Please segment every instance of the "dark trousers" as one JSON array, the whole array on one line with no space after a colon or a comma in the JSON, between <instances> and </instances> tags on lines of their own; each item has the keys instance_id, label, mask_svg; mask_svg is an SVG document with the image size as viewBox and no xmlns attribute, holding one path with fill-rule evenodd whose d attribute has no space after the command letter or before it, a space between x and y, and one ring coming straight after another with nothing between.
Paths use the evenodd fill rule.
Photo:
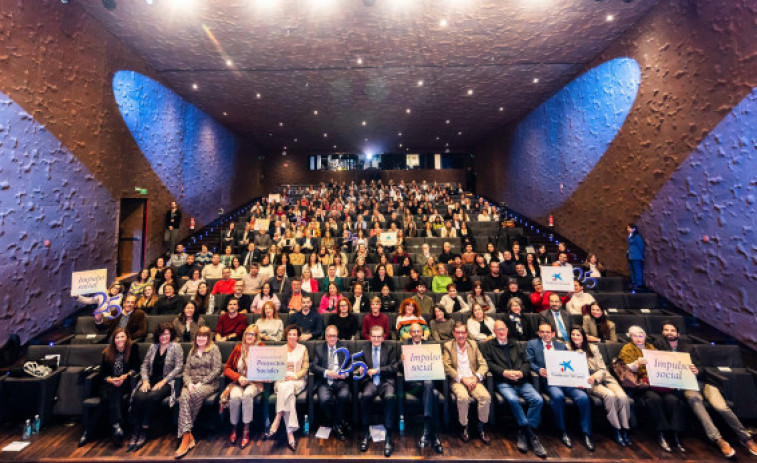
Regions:
<instances>
[{"instance_id":1,"label":"dark trousers","mask_svg":"<svg viewBox=\"0 0 757 463\"><path fill-rule=\"evenodd\" d=\"M341 424L344 420L345 409L349 400L349 386L345 380L336 380L330 385L326 382L322 383L317 389L318 400L320 408L324 413L329 421L334 425Z\"/></svg>"},{"instance_id":2,"label":"dark trousers","mask_svg":"<svg viewBox=\"0 0 757 463\"><path fill-rule=\"evenodd\" d=\"M170 385L166 384L158 390L152 390L145 392L138 390L132 395L130 416L132 425L136 427L139 426L148 426L152 423L155 410L162 400L170 394L171 390Z\"/></svg>"},{"instance_id":3,"label":"dark trousers","mask_svg":"<svg viewBox=\"0 0 757 463\"><path fill-rule=\"evenodd\" d=\"M121 424L122 414L122 410L124 394L127 392L126 383L118 387L103 381L100 387L99 396L101 400L99 406L93 409L86 417L84 425L89 434L94 433L100 417L104 410L107 410L109 419L109 425Z\"/></svg>"},{"instance_id":4,"label":"dark trousers","mask_svg":"<svg viewBox=\"0 0 757 463\"><path fill-rule=\"evenodd\" d=\"M654 426L657 432L669 431L680 432L685 431L686 423L685 406L684 402L675 391L667 392L659 392L646 387L645 389L633 389L629 390L633 398L641 401L649 414L653 423L648 423Z\"/></svg>"},{"instance_id":5,"label":"dark trousers","mask_svg":"<svg viewBox=\"0 0 757 463\"><path fill-rule=\"evenodd\" d=\"M643 280L643 260L628 260L631 283L632 286L637 288L644 285Z\"/></svg>"},{"instance_id":6,"label":"dark trousers","mask_svg":"<svg viewBox=\"0 0 757 463\"><path fill-rule=\"evenodd\" d=\"M407 393L417 397L422 395L423 409L423 414L424 418L430 418L434 424L438 424L436 422L438 418L438 402L433 381L429 380L423 381L406 382Z\"/></svg>"},{"instance_id":7,"label":"dark trousers","mask_svg":"<svg viewBox=\"0 0 757 463\"><path fill-rule=\"evenodd\" d=\"M363 386L359 401L360 401L362 425L366 429L370 426L371 406L376 396L380 396L384 402L383 406L384 412L384 425L387 430L393 429L396 406L396 395L394 385L387 381L380 381L378 387L372 381L368 381Z\"/></svg>"}]
</instances>

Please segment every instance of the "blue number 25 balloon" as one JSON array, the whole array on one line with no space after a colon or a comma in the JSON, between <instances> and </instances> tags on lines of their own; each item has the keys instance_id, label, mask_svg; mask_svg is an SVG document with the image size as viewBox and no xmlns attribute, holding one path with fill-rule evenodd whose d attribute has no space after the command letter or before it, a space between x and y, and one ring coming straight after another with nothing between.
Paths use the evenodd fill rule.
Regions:
<instances>
[{"instance_id":1,"label":"blue number 25 balloon","mask_svg":"<svg viewBox=\"0 0 757 463\"><path fill-rule=\"evenodd\" d=\"M104 318L108 319L112 319L117 317L122 314L122 309L120 305L116 302L119 298L118 296L111 297L109 298L107 294L103 292L98 292L93 296L99 297L101 301L97 309L93 313L93 315L103 314Z\"/></svg>"},{"instance_id":2,"label":"blue number 25 balloon","mask_svg":"<svg viewBox=\"0 0 757 463\"><path fill-rule=\"evenodd\" d=\"M353 376L356 379L361 379L366 375L367 365L363 361L357 360L363 356L363 352L360 352L350 355L348 349L342 346L335 351L335 356L338 358L340 352L344 355L344 360L339 370L339 374L347 374L352 372L356 369L362 368L362 374ZM350 363L349 367L347 367L348 359Z\"/></svg>"}]
</instances>

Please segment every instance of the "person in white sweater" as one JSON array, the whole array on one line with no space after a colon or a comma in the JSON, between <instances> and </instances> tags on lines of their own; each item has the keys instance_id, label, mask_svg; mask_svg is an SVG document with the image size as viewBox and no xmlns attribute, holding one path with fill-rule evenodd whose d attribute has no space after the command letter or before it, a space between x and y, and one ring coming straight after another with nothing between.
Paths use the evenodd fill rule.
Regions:
<instances>
[{"instance_id":1,"label":"person in white sweater","mask_svg":"<svg viewBox=\"0 0 757 463\"><path fill-rule=\"evenodd\" d=\"M589 306L596 301L593 296L585 292L584 289L583 283L577 279L574 279L574 291L570 299L566 304L566 309L572 314L579 315L583 315L583 306Z\"/></svg>"}]
</instances>

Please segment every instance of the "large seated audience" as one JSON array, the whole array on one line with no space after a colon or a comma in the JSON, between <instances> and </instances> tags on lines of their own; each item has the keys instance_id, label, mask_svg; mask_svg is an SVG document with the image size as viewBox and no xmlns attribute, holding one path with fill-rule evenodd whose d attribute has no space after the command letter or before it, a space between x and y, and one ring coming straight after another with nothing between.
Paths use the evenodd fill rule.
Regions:
<instances>
[{"instance_id":1,"label":"large seated audience","mask_svg":"<svg viewBox=\"0 0 757 463\"><path fill-rule=\"evenodd\" d=\"M94 316L94 336L79 341L107 343L98 377L101 412L107 413L114 438L124 438L123 397L129 403L128 422L132 424L128 450L138 450L148 442L154 415L165 398L178 409L179 459L197 445L192 431L204 401L218 392L220 408L229 408L230 444L250 445L250 423L261 418L253 412L254 402L267 385L247 380L248 349L258 343L287 345L287 377L271 386L275 401L274 419L263 437L270 440L283 427L288 448L297 449L295 433L306 422L297 406L299 395L313 393L322 421L337 439L344 440L356 429L361 452L369 448L373 401L383 402L384 455L392 455L402 360L399 344L441 343L450 399L455 405L460 439L465 443L477 436L485 445L491 442L491 421L492 402L499 393L515 419L518 450L547 456L537 434L546 401L563 445L572 447L566 397L577 407L582 445L594 451L592 397L598 400L618 446L631 446L631 408L646 415L638 425L655 429L660 448L685 452L686 406L691 408L711 441L728 457L735 454L702 405L707 400L751 453L757 455L757 447L723 398L716 381L709 380L695 363L690 367L703 384L700 391L665 390L649 386L642 349L693 351L675 322L662 322L662 332L647 334L641 326L618 325L578 278L571 293L544 292L539 266L581 266L589 277L604 278L606 269L594 253L581 262L561 242L553 252L539 242L535 250L525 237L512 240L511 225L494 205L464 193L459 186L418 183L361 182L304 187L297 192L284 189L280 199L255 201L247 214L220 232L219 255L203 244L197 253L188 253L183 245L138 274L128 287L114 282L108 295L119 296L123 311L116 317ZM544 351L553 349L585 352L591 375L584 388L549 386ZM404 389L421 398L424 425L417 444L444 452L438 433L440 385L428 380L404 384ZM336 351L342 347L363 353L364 371L341 373ZM366 373L357 383L358 422L353 422L346 410L352 394L352 374ZM615 358L604 359L599 344L627 341ZM95 415L91 415L79 444L92 440ZM638 383L619 382L614 376L619 370L632 373ZM163 315L170 317L148 334L148 319ZM151 343L140 365L136 343ZM223 355L218 345L237 343L229 356ZM475 420L469 425L469 405L475 404ZM93 298L79 297L81 304L99 303ZM127 391L131 375L137 380L134 390ZM185 356L180 345L192 345Z\"/></svg>"}]
</instances>

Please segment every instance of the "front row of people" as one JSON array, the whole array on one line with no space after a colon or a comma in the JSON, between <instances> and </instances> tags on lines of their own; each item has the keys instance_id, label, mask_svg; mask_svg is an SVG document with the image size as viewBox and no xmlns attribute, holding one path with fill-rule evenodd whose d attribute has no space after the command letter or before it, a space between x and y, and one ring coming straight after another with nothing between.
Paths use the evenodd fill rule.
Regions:
<instances>
[{"instance_id":1,"label":"front row of people","mask_svg":"<svg viewBox=\"0 0 757 463\"><path fill-rule=\"evenodd\" d=\"M653 345L647 342L645 331L636 325L628 329L631 341L623 347L611 366L623 378L623 388L608 370L596 345L589 343L582 326L571 327L567 344L554 339L554 328L545 320L538 326L538 338L530 340L525 347L510 336L505 322L496 320L492 339L481 343L469 339L467 324L455 323L452 339L441 346L444 368L458 412L461 441L471 440L468 419L470 403L477 402L477 435L485 445L491 442L486 427L489 420L491 396L483 381L490 371L497 389L509 405L518 427L517 448L526 453L530 447L539 458L547 455L537 435L544 400L533 385L532 375L538 377L540 390L546 394L562 443L570 448L573 444L566 430L565 415L566 397L571 398L578 408L583 445L592 452L593 448L590 395L602 400L617 445L630 446L631 399L646 410L657 433L659 446L670 453L669 437L678 452L685 452L681 434L685 429L685 406L687 402L711 439L727 458L736 453L720 434L702 403L707 400L735 433L747 450L757 456L757 446L713 383L700 383L700 391L682 391L649 386L642 348L693 353L691 371L704 382L691 346L678 338L677 326L665 322L661 339ZM242 423L241 448L249 446L254 398L263 391L263 383L247 380L249 348L262 343L257 325L248 326L223 367L220 351L207 325L198 328L185 362L171 323L163 323L154 332L154 339L140 368L136 346L122 327L115 328L99 369L101 406L87 416L80 446L88 443L101 412L108 411L114 438L123 439L121 405L129 390L129 377L138 375L139 380L131 395L130 416L133 433L127 449L134 452L146 444L156 407L167 398L171 407L178 400L178 435L180 442L175 458L182 457L197 445L191 431L204 400L219 389L221 373L230 383L220 396L221 408L229 407L231 427L230 444L237 444L240 415ZM316 345L312 364L301 340L302 331L298 325L288 325L285 330L287 354L286 378L272 384L276 399L276 414L264 438L273 438L283 424L289 449L296 451L295 433L300 426L296 411L296 397L305 389L307 373L312 369L319 406L336 437L344 442L352 429L344 414L350 397L350 375L342 372L338 350L346 346L339 340L337 326L329 325L325 331L326 342ZM381 398L386 435L382 451L389 457L394 449L392 434L396 420L397 376L403 357L397 355L395 343L385 343L384 327L375 324L370 331L370 342L362 349L364 366L354 372L359 376L358 397L361 414L359 449L364 452L369 448L372 405L377 396ZM544 353L550 349L585 352L590 374L585 388L549 386ZM432 381L407 382L407 393L423 399L423 431L417 445L444 452L438 433L438 394ZM422 325L412 322L406 344L426 343ZM180 390L176 390L180 374L184 382ZM519 398L526 402L525 413Z\"/></svg>"}]
</instances>

